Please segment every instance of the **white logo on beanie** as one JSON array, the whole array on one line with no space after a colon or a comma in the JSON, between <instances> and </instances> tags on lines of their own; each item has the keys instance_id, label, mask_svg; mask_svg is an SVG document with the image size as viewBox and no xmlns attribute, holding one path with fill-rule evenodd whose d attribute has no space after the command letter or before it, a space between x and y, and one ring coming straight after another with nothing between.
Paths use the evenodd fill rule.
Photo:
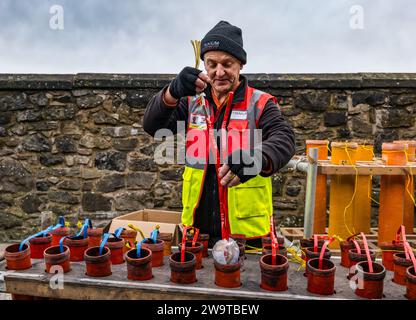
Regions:
<instances>
[{"instance_id":1,"label":"white logo on beanie","mask_svg":"<svg viewBox=\"0 0 416 320\"><path fill-rule=\"evenodd\" d=\"M215 49L219 48L220 44L220 41L209 41L203 44L204 49Z\"/></svg>"}]
</instances>

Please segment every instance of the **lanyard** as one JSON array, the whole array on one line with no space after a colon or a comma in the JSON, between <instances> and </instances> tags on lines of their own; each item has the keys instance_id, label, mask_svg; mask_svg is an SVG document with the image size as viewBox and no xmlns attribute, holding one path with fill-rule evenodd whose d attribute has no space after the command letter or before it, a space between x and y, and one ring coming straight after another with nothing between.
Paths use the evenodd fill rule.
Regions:
<instances>
[{"instance_id":1,"label":"lanyard","mask_svg":"<svg viewBox=\"0 0 416 320\"><path fill-rule=\"evenodd\" d=\"M208 114L206 110L207 106L207 102L204 98L204 106L205 118L207 125L208 134L211 142L207 144L207 159L209 159L209 145L212 145L213 152L216 157L216 161L215 165L217 174L219 194L220 213L221 221L221 229L222 239L229 239L229 226L226 217L228 217L227 192L227 188L221 185L221 180L219 177L219 171L221 164L220 153L218 149L216 140L214 134L214 124ZM221 127L223 133L226 128L229 116L234 93L230 92L228 95L228 100L225 111L223 121ZM227 137L224 133L221 136L221 155L228 150L226 148L227 144Z\"/></svg>"}]
</instances>

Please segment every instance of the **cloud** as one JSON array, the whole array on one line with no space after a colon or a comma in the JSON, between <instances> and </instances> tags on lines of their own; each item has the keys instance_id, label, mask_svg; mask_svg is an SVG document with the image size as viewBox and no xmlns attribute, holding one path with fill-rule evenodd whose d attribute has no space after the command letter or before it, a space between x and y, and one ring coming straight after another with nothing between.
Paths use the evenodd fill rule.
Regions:
<instances>
[{"instance_id":1,"label":"cloud","mask_svg":"<svg viewBox=\"0 0 416 320\"><path fill-rule=\"evenodd\" d=\"M134 73L176 73L184 66L193 64L193 52L190 39L199 39L220 20L227 20L243 29L244 45L248 55L248 61L244 72L290 73L329 72L416 72L414 31L416 27L416 10L412 0L383 1L379 0L322 0L318 2L305 0L268 0L251 2L239 0L199 2L190 0L171 1L167 0L126 0L118 2L107 0L2 0L0 4L0 73L66 73L89 72ZM56 4L64 7L64 30L53 30L49 27L50 7ZM362 5L364 16L364 30L350 29L351 5Z\"/></svg>"}]
</instances>

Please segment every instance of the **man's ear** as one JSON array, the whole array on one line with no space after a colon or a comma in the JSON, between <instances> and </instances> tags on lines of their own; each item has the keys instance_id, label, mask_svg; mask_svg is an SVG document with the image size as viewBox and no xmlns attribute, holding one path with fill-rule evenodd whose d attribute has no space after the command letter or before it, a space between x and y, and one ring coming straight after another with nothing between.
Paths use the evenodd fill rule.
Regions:
<instances>
[{"instance_id":1,"label":"man's ear","mask_svg":"<svg viewBox=\"0 0 416 320\"><path fill-rule=\"evenodd\" d=\"M243 65L244 64L240 63L240 72L243 68Z\"/></svg>"}]
</instances>

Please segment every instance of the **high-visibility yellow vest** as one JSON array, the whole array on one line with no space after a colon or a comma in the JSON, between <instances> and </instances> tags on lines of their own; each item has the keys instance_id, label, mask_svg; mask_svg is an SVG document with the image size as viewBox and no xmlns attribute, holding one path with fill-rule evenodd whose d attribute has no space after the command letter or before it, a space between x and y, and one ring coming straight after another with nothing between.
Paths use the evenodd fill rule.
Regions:
<instances>
[{"instance_id":1,"label":"high-visibility yellow vest","mask_svg":"<svg viewBox=\"0 0 416 320\"><path fill-rule=\"evenodd\" d=\"M215 123L213 107L206 101L205 106L198 101L198 97L189 97L188 102L188 126L186 134L186 162L183 177L182 202L183 207L182 216L182 224L186 226L193 226L197 206L204 205L200 198L202 193L207 164L211 152L211 158L214 151L210 146L207 122ZM268 235L270 231L270 218L273 213L272 194L272 184L271 177L265 177L257 176L235 187L227 188L227 201L225 205L227 207L226 224L229 234L244 234L247 239L256 238ZM224 128L228 134L227 139L221 139L221 148L227 145L225 157L238 149L246 149L250 148L249 142L250 130L258 128L258 123L267 101L271 99L276 103L276 99L271 95L247 86L244 101L232 105L228 125ZM233 101L231 95L229 102Z\"/></svg>"}]
</instances>

